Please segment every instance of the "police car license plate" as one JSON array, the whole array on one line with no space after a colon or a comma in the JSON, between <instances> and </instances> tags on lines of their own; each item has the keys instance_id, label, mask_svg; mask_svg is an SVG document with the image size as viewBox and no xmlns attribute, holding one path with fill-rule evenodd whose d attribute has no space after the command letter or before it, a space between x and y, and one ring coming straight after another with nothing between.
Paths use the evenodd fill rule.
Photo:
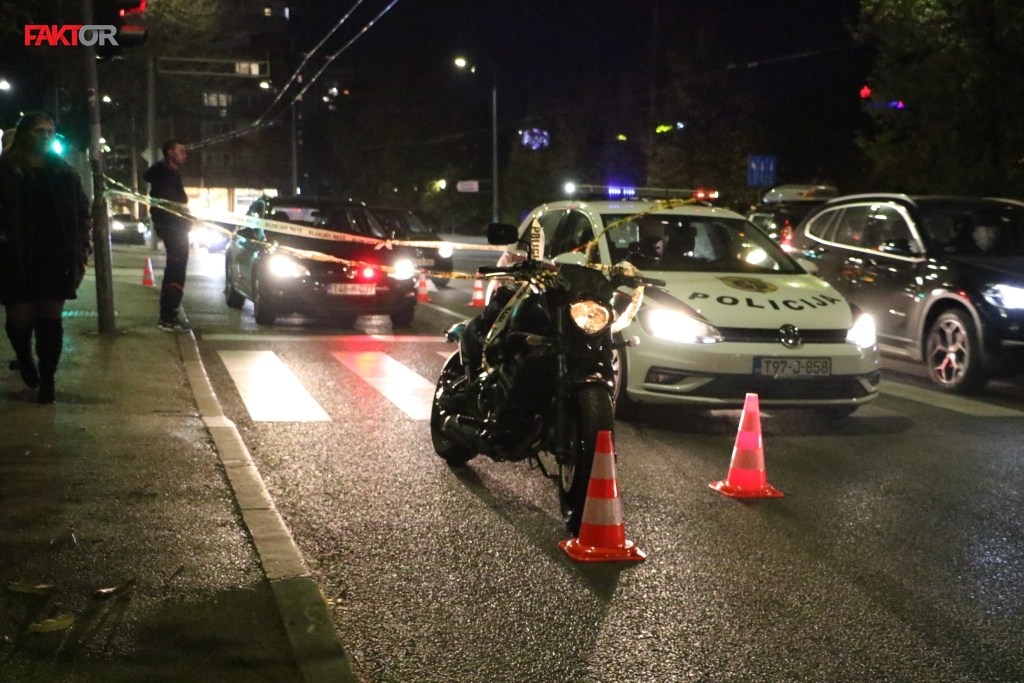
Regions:
<instances>
[{"instance_id":1,"label":"police car license plate","mask_svg":"<svg viewBox=\"0 0 1024 683\"><path fill-rule=\"evenodd\" d=\"M366 296L373 296L375 293L375 284L348 284L332 283L327 285L327 293L333 295Z\"/></svg>"},{"instance_id":2,"label":"police car license plate","mask_svg":"<svg viewBox=\"0 0 1024 683\"><path fill-rule=\"evenodd\" d=\"M754 357L754 374L757 375L781 378L807 378L831 376L831 358L788 358Z\"/></svg>"}]
</instances>

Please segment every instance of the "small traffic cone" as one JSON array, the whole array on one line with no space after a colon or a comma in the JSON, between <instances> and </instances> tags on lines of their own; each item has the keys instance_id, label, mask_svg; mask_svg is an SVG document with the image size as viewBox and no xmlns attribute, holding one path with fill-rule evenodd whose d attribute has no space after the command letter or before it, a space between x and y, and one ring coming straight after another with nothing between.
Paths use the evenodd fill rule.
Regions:
<instances>
[{"instance_id":1,"label":"small traffic cone","mask_svg":"<svg viewBox=\"0 0 1024 683\"><path fill-rule=\"evenodd\" d=\"M581 527L578 537L560 542L560 547L573 559L580 562L620 561L643 561L647 555L626 538L616 478L611 431L603 430L598 432L593 464L583 511Z\"/></svg>"},{"instance_id":2,"label":"small traffic cone","mask_svg":"<svg viewBox=\"0 0 1024 683\"><path fill-rule=\"evenodd\" d=\"M750 499L757 498L781 498L785 494L767 483L760 421L758 395L754 393L747 393L728 474L726 480L710 483L710 487L729 497Z\"/></svg>"},{"instance_id":3,"label":"small traffic cone","mask_svg":"<svg viewBox=\"0 0 1024 683\"><path fill-rule=\"evenodd\" d=\"M142 285L150 287L155 286L152 263L150 258L147 256L145 263L142 279Z\"/></svg>"},{"instance_id":4,"label":"small traffic cone","mask_svg":"<svg viewBox=\"0 0 1024 683\"><path fill-rule=\"evenodd\" d=\"M417 301L420 302L433 302L429 297L427 280L425 275L425 271L421 270L420 272L417 290Z\"/></svg>"},{"instance_id":5,"label":"small traffic cone","mask_svg":"<svg viewBox=\"0 0 1024 683\"><path fill-rule=\"evenodd\" d=\"M468 305L471 307L485 307L486 303L483 282L481 274L478 272L474 281L474 282L471 300Z\"/></svg>"}]
</instances>

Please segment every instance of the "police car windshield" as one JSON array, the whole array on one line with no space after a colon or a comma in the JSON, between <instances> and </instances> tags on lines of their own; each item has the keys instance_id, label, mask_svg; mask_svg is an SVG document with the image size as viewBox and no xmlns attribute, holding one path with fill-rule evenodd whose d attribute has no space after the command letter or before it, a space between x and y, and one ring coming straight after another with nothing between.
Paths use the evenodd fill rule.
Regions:
<instances>
[{"instance_id":1,"label":"police car windshield","mask_svg":"<svg viewBox=\"0 0 1024 683\"><path fill-rule=\"evenodd\" d=\"M712 216L693 216L654 213L641 217L618 214L609 214L601 216L605 226L613 226L605 233L613 262L627 260L643 270L769 273L802 274L802 268L765 234L743 219Z\"/></svg>"}]
</instances>

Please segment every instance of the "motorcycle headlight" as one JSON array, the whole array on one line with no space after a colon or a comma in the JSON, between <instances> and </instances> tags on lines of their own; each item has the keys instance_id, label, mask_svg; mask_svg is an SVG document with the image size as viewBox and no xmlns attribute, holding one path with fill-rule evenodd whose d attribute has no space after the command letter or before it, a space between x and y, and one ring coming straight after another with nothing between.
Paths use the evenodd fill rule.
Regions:
<instances>
[{"instance_id":1,"label":"motorcycle headlight","mask_svg":"<svg viewBox=\"0 0 1024 683\"><path fill-rule=\"evenodd\" d=\"M437 250L438 256L442 258L448 258L452 257L454 253L454 249L451 244L447 243L442 243Z\"/></svg>"},{"instance_id":2,"label":"motorcycle headlight","mask_svg":"<svg viewBox=\"0 0 1024 683\"><path fill-rule=\"evenodd\" d=\"M715 343L723 341L721 334L716 328L680 310L664 308L652 308L647 310L641 319L642 324L646 331L654 337L668 341L683 343Z\"/></svg>"},{"instance_id":3,"label":"motorcycle headlight","mask_svg":"<svg viewBox=\"0 0 1024 683\"><path fill-rule=\"evenodd\" d=\"M595 335L603 331L611 321L611 314L609 309L596 301L584 300L571 304L570 309L570 315L575 324L585 333L589 335Z\"/></svg>"},{"instance_id":4,"label":"motorcycle headlight","mask_svg":"<svg viewBox=\"0 0 1024 683\"><path fill-rule=\"evenodd\" d=\"M877 341L876 330L874 321L871 315L865 313L858 316L854 323L848 331L846 341L862 348L868 348L874 346Z\"/></svg>"},{"instance_id":5,"label":"motorcycle headlight","mask_svg":"<svg viewBox=\"0 0 1024 683\"><path fill-rule=\"evenodd\" d=\"M395 279L412 279L418 271L415 264L411 259L403 258L395 261L392 265L389 276Z\"/></svg>"},{"instance_id":6,"label":"motorcycle headlight","mask_svg":"<svg viewBox=\"0 0 1024 683\"><path fill-rule=\"evenodd\" d=\"M997 284L986 289L983 293L984 299L991 304L1000 308L1011 309L1020 309L1024 308L1024 288L1002 284Z\"/></svg>"},{"instance_id":7,"label":"motorcycle headlight","mask_svg":"<svg viewBox=\"0 0 1024 683\"><path fill-rule=\"evenodd\" d=\"M282 278L299 278L309 276L309 271L303 266L293 259L282 254L275 254L270 257L268 264L268 272L275 277Z\"/></svg>"}]
</instances>

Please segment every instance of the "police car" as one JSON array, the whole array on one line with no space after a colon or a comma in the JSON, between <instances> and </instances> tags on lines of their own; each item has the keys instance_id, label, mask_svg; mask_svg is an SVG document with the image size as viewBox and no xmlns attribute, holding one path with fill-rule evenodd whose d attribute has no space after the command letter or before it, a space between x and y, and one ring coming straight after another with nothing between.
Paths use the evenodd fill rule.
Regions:
<instances>
[{"instance_id":1,"label":"police car","mask_svg":"<svg viewBox=\"0 0 1024 683\"><path fill-rule=\"evenodd\" d=\"M519 233L536 251L557 262L615 264L627 260L648 276L666 281L665 288L648 288L639 314L621 336L629 345L616 354L616 415L628 419L643 403L709 408L740 408L748 391L758 394L762 406L778 408L809 408L826 418L843 418L876 397L881 371L873 319L850 305L836 289L806 270L814 267L790 256L763 232L733 211L682 200L654 200L647 197L684 195L682 191L610 190L611 198L592 200L572 199L544 204L532 210L521 223Z\"/></svg>"}]
</instances>

